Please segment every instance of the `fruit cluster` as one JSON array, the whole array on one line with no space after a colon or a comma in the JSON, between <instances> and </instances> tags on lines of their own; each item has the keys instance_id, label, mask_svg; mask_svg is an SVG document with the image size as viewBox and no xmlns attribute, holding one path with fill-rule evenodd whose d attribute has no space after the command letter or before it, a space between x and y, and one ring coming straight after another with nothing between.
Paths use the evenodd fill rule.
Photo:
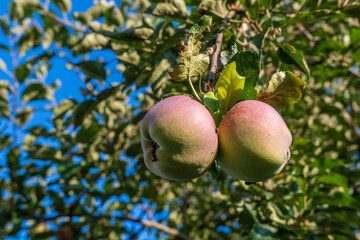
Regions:
<instances>
[{"instance_id":1,"label":"fruit cluster","mask_svg":"<svg viewBox=\"0 0 360 240\"><path fill-rule=\"evenodd\" d=\"M234 105L225 115L217 129L212 116L206 107L197 101L187 96L174 96L165 99L153 106L143 119L141 126L141 142L146 166L153 173L166 179L181 181L197 178L209 169L215 159L224 171L236 178L249 182L265 181L279 173L290 158L290 147L292 140L292 136L283 119L275 109L266 103L254 100L245 100Z\"/></svg>"}]
</instances>

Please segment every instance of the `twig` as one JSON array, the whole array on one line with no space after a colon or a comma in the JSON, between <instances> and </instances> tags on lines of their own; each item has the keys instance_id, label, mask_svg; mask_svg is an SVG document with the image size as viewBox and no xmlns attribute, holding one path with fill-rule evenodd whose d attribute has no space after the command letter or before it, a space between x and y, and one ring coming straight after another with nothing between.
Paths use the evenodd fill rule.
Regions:
<instances>
[{"instance_id":1,"label":"twig","mask_svg":"<svg viewBox=\"0 0 360 240\"><path fill-rule=\"evenodd\" d=\"M309 12L297 10L287 10L271 9L267 9L269 12L277 14L290 15L302 13L307 13ZM345 0L344 4L343 4L339 6L339 5L334 9L327 9L330 10L342 10L348 6L349 0ZM266 10L260 10L259 12L262 14L266 13ZM317 7L319 7L318 5Z\"/></svg>"},{"instance_id":2,"label":"twig","mask_svg":"<svg viewBox=\"0 0 360 240\"><path fill-rule=\"evenodd\" d=\"M11 118L11 121L13 125L13 131L14 137L13 142L15 146L17 145L18 135L18 120L16 116L17 115L18 105L18 101L19 87L19 82L15 74L18 66L18 62L16 48L17 42L10 38L10 51L12 67L12 75L11 75L13 83L14 90L13 97L13 114Z\"/></svg>"},{"instance_id":3,"label":"twig","mask_svg":"<svg viewBox=\"0 0 360 240\"><path fill-rule=\"evenodd\" d=\"M58 16L52 13L48 10L39 11L39 12L49 17L63 25L71 28L77 31L87 33L86 28L80 27L79 27L75 25L69 21L64 19L59 18Z\"/></svg>"},{"instance_id":4,"label":"twig","mask_svg":"<svg viewBox=\"0 0 360 240\"><path fill-rule=\"evenodd\" d=\"M86 214L72 214L73 217L80 217L84 216L98 218L115 219L122 220L126 220L135 222L140 223L145 227L143 228L155 228L159 230L169 234L176 237L176 239L187 240L191 240L191 238L182 233L177 229L166 226L160 223L155 221L143 220L135 218L128 216L120 216L102 215L94 216L96 215ZM42 222L51 221L61 217L67 217L70 215L66 214L58 214L60 215L48 218L43 218L34 216L33 218L39 222L39 223Z\"/></svg>"},{"instance_id":5,"label":"twig","mask_svg":"<svg viewBox=\"0 0 360 240\"><path fill-rule=\"evenodd\" d=\"M349 2L349 0L345 0L345 1L342 6L343 8L347 6Z\"/></svg>"},{"instance_id":6,"label":"twig","mask_svg":"<svg viewBox=\"0 0 360 240\"><path fill-rule=\"evenodd\" d=\"M314 38L311 33L307 30L306 29L303 25L303 24L300 23L298 24L297 25L301 32L303 32L303 33L310 41L310 46L314 46L315 45L315 41Z\"/></svg>"},{"instance_id":7,"label":"twig","mask_svg":"<svg viewBox=\"0 0 360 240\"><path fill-rule=\"evenodd\" d=\"M223 34L222 30L224 29L226 25L230 20L230 19L234 17L236 13L236 10L231 10L226 16L224 20L221 23L218 35L217 34L216 42L214 46L215 51L213 55L211 60L211 64L208 81L210 87L209 91L214 91L215 85L215 76L217 69L217 65L220 52L223 38Z\"/></svg>"},{"instance_id":8,"label":"twig","mask_svg":"<svg viewBox=\"0 0 360 240\"><path fill-rule=\"evenodd\" d=\"M248 20L251 27L255 30L257 34L260 34L262 31L261 27L259 26L257 22L252 19L246 14L247 15L245 15Z\"/></svg>"}]
</instances>

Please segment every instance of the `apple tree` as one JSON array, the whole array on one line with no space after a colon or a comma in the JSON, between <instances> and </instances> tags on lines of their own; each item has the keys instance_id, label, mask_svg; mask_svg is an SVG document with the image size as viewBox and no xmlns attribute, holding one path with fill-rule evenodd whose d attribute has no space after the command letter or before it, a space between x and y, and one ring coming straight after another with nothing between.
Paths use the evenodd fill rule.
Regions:
<instances>
[{"instance_id":1,"label":"apple tree","mask_svg":"<svg viewBox=\"0 0 360 240\"><path fill-rule=\"evenodd\" d=\"M356 0L303 1L267 0L256 1L244 0L166 0L162 1L140 0L107 1L35 0L8 0L0 19L0 238L65 239L360 239L360 2ZM205 174L193 180L176 182L162 178L149 171L144 162L140 130L141 121L152 106L167 97L178 94L190 96L207 106L217 127L233 105L246 100L262 101L277 109L292 134L291 157L280 173L268 180L250 184L227 174L216 159ZM267 152L276 144L269 140Z\"/></svg>"}]
</instances>

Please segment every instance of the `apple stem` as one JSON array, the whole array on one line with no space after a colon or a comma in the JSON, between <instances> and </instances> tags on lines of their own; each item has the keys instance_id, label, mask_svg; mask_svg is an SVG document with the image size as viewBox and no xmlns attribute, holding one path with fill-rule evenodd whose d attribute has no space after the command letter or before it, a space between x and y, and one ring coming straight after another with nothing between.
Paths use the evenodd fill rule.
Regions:
<instances>
[{"instance_id":1,"label":"apple stem","mask_svg":"<svg viewBox=\"0 0 360 240\"><path fill-rule=\"evenodd\" d=\"M199 96L198 95L192 83L191 78L189 73L187 78L193 93L194 93L194 94L199 102L202 103L203 103L203 102Z\"/></svg>"},{"instance_id":2,"label":"apple stem","mask_svg":"<svg viewBox=\"0 0 360 240\"><path fill-rule=\"evenodd\" d=\"M202 84L201 86L202 82L202 78L203 74L201 73L199 77L199 91L201 95L205 95L206 93L205 94L202 90Z\"/></svg>"},{"instance_id":3,"label":"apple stem","mask_svg":"<svg viewBox=\"0 0 360 240\"><path fill-rule=\"evenodd\" d=\"M291 157L291 153L289 148L287 151L287 161L289 161Z\"/></svg>"}]
</instances>

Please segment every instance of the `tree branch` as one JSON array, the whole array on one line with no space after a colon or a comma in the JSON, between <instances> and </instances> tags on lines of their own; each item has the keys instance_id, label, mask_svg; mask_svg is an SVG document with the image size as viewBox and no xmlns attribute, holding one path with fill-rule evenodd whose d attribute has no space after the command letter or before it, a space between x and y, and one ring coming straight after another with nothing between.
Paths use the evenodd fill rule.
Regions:
<instances>
[{"instance_id":1,"label":"tree branch","mask_svg":"<svg viewBox=\"0 0 360 240\"><path fill-rule=\"evenodd\" d=\"M16 46L18 45L18 42L14 39L13 35L9 38L10 42L10 52L12 68L12 72L11 76L13 84L14 89L13 98L13 113L11 116L11 120L13 128L14 140L13 139L14 146L16 146L18 142L18 120L16 116L17 114L18 108L19 88L19 82L16 76L16 70L18 67L18 60L17 58L18 54Z\"/></svg>"},{"instance_id":2,"label":"tree branch","mask_svg":"<svg viewBox=\"0 0 360 240\"><path fill-rule=\"evenodd\" d=\"M210 88L209 91L214 91L215 85L215 76L217 69L217 65L219 56L221 49L222 42L223 38L223 34L222 30L224 29L226 25L230 20L230 19L234 17L236 13L236 10L231 10L226 16L224 20L221 23L218 35L217 36L216 41L214 47L215 51L213 55L211 60L211 64L208 81L208 87Z\"/></svg>"},{"instance_id":3,"label":"tree branch","mask_svg":"<svg viewBox=\"0 0 360 240\"><path fill-rule=\"evenodd\" d=\"M70 27L71 28L77 31L87 33L86 28L77 26L70 22L70 21L60 18L59 17L48 10L44 9L43 11L38 11L44 15L49 17L58 22L64 26Z\"/></svg>"},{"instance_id":4,"label":"tree branch","mask_svg":"<svg viewBox=\"0 0 360 240\"><path fill-rule=\"evenodd\" d=\"M86 214L72 214L72 216L81 217L83 216L97 218L115 219L120 220L126 220L134 222L141 223L144 227L145 228L155 228L168 234L174 236L178 239L185 240L191 240L191 238L182 233L177 229L169 227L158 222L150 220L143 220L135 218L128 216L120 216L102 215L94 216L96 215ZM59 214L59 215L52 217L48 218L38 217L34 216L33 218L37 220L39 223L42 222L51 221L56 219L60 217L69 217L69 215L67 214Z\"/></svg>"}]
</instances>

